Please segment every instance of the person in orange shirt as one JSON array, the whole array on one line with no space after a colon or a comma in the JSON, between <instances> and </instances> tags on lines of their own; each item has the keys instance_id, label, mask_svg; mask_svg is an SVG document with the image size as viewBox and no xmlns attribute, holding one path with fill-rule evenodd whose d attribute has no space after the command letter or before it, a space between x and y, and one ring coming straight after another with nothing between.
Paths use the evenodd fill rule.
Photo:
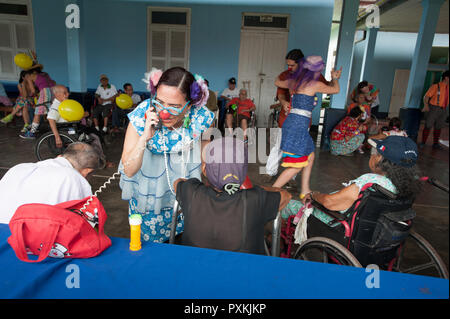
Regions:
<instances>
[{"instance_id":1,"label":"person in orange shirt","mask_svg":"<svg viewBox=\"0 0 450 319\"><path fill-rule=\"evenodd\" d=\"M425 114L425 126L422 135L422 141L419 147L424 147L431 129L434 127L433 136L433 148L438 149L442 148L439 144L439 140L442 127L444 126L447 115L446 110L449 104L449 75L450 77L449 69L442 74L442 78L440 82L433 85L429 88L424 97L424 107L422 110Z\"/></svg>"},{"instance_id":2,"label":"person in orange shirt","mask_svg":"<svg viewBox=\"0 0 450 319\"><path fill-rule=\"evenodd\" d=\"M251 112L256 110L256 106L254 104L252 100L247 97L247 90L243 88L239 90L239 97L231 99L226 105L227 109L226 120L227 126L230 131L233 127L234 114L236 111L237 120L240 126L244 132L244 136L247 136L246 131L249 122L251 118Z\"/></svg>"}]
</instances>

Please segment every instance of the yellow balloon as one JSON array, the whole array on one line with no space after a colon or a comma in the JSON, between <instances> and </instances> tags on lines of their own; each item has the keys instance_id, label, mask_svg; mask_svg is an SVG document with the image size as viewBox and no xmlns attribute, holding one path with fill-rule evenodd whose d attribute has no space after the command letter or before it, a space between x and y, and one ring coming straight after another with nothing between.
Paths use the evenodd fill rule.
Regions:
<instances>
[{"instance_id":1,"label":"yellow balloon","mask_svg":"<svg viewBox=\"0 0 450 319\"><path fill-rule=\"evenodd\" d=\"M122 109L126 109L130 108L133 104L133 102L130 96L126 94L123 93L116 97L116 105Z\"/></svg>"},{"instance_id":2,"label":"yellow balloon","mask_svg":"<svg viewBox=\"0 0 450 319\"><path fill-rule=\"evenodd\" d=\"M27 54L23 53L19 53L15 55L14 60L15 64L19 67L23 69L27 69L31 67L33 63L33 60Z\"/></svg>"},{"instance_id":3,"label":"yellow balloon","mask_svg":"<svg viewBox=\"0 0 450 319\"><path fill-rule=\"evenodd\" d=\"M60 103L59 107L58 108L59 113L63 119L70 122L75 121L79 121L83 118L84 114L84 109L82 105L78 102L74 100L68 99Z\"/></svg>"}]
</instances>

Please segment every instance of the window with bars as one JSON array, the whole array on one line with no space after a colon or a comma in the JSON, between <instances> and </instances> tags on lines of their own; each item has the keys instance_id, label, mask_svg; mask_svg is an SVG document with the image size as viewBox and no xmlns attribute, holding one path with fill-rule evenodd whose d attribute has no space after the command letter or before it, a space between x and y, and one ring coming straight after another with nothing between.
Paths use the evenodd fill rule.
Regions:
<instances>
[{"instance_id":1,"label":"window with bars","mask_svg":"<svg viewBox=\"0 0 450 319\"><path fill-rule=\"evenodd\" d=\"M190 29L190 9L180 8L155 8L152 7L148 9L148 67L149 71L153 67L164 70L172 67L179 66L188 69L189 65L189 51Z\"/></svg>"},{"instance_id":2,"label":"window with bars","mask_svg":"<svg viewBox=\"0 0 450 319\"><path fill-rule=\"evenodd\" d=\"M17 1L13 2L2 0L0 4L0 80L17 80L21 69L15 65L14 60L15 55L22 52L26 53L30 50L34 50L34 40L31 14L31 10L28 1Z\"/></svg>"}]
</instances>

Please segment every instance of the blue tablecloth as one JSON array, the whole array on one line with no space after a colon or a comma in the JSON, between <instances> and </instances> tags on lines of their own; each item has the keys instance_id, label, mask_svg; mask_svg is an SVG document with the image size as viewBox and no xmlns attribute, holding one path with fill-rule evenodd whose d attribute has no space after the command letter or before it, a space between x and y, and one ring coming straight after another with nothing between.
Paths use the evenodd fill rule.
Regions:
<instances>
[{"instance_id":1,"label":"blue tablecloth","mask_svg":"<svg viewBox=\"0 0 450 319\"><path fill-rule=\"evenodd\" d=\"M10 233L8 225L0 224L0 298L87 298L99 298L208 299L276 299L323 298L449 298L449 281L436 278L380 271L379 288L367 288L366 282L373 273L358 268L223 251L165 244L145 243L139 252L129 251L129 240L120 238L112 238L112 246L95 258L85 259L56 259L48 258L40 263L28 263L18 260L14 252L7 242Z\"/></svg>"}]
</instances>

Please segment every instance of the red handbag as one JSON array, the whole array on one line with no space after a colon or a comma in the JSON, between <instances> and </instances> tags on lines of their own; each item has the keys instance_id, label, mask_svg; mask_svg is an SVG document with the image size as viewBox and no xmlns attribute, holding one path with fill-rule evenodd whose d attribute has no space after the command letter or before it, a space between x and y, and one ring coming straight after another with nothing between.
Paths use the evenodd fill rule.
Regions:
<instances>
[{"instance_id":1,"label":"red handbag","mask_svg":"<svg viewBox=\"0 0 450 319\"><path fill-rule=\"evenodd\" d=\"M19 207L10 221L9 225L11 232L8 242L11 246L20 260L27 262L40 262L48 256L58 258L90 258L98 255L111 245L111 240L104 234L104 227L107 217L105 209L95 195L82 212L80 210L91 197L80 200L69 201L55 205L39 204L26 204ZM29 259L27 254L38 255L36 260ZM98 223L98 231L88 222Z\"/></svg>"}]
</instances>

